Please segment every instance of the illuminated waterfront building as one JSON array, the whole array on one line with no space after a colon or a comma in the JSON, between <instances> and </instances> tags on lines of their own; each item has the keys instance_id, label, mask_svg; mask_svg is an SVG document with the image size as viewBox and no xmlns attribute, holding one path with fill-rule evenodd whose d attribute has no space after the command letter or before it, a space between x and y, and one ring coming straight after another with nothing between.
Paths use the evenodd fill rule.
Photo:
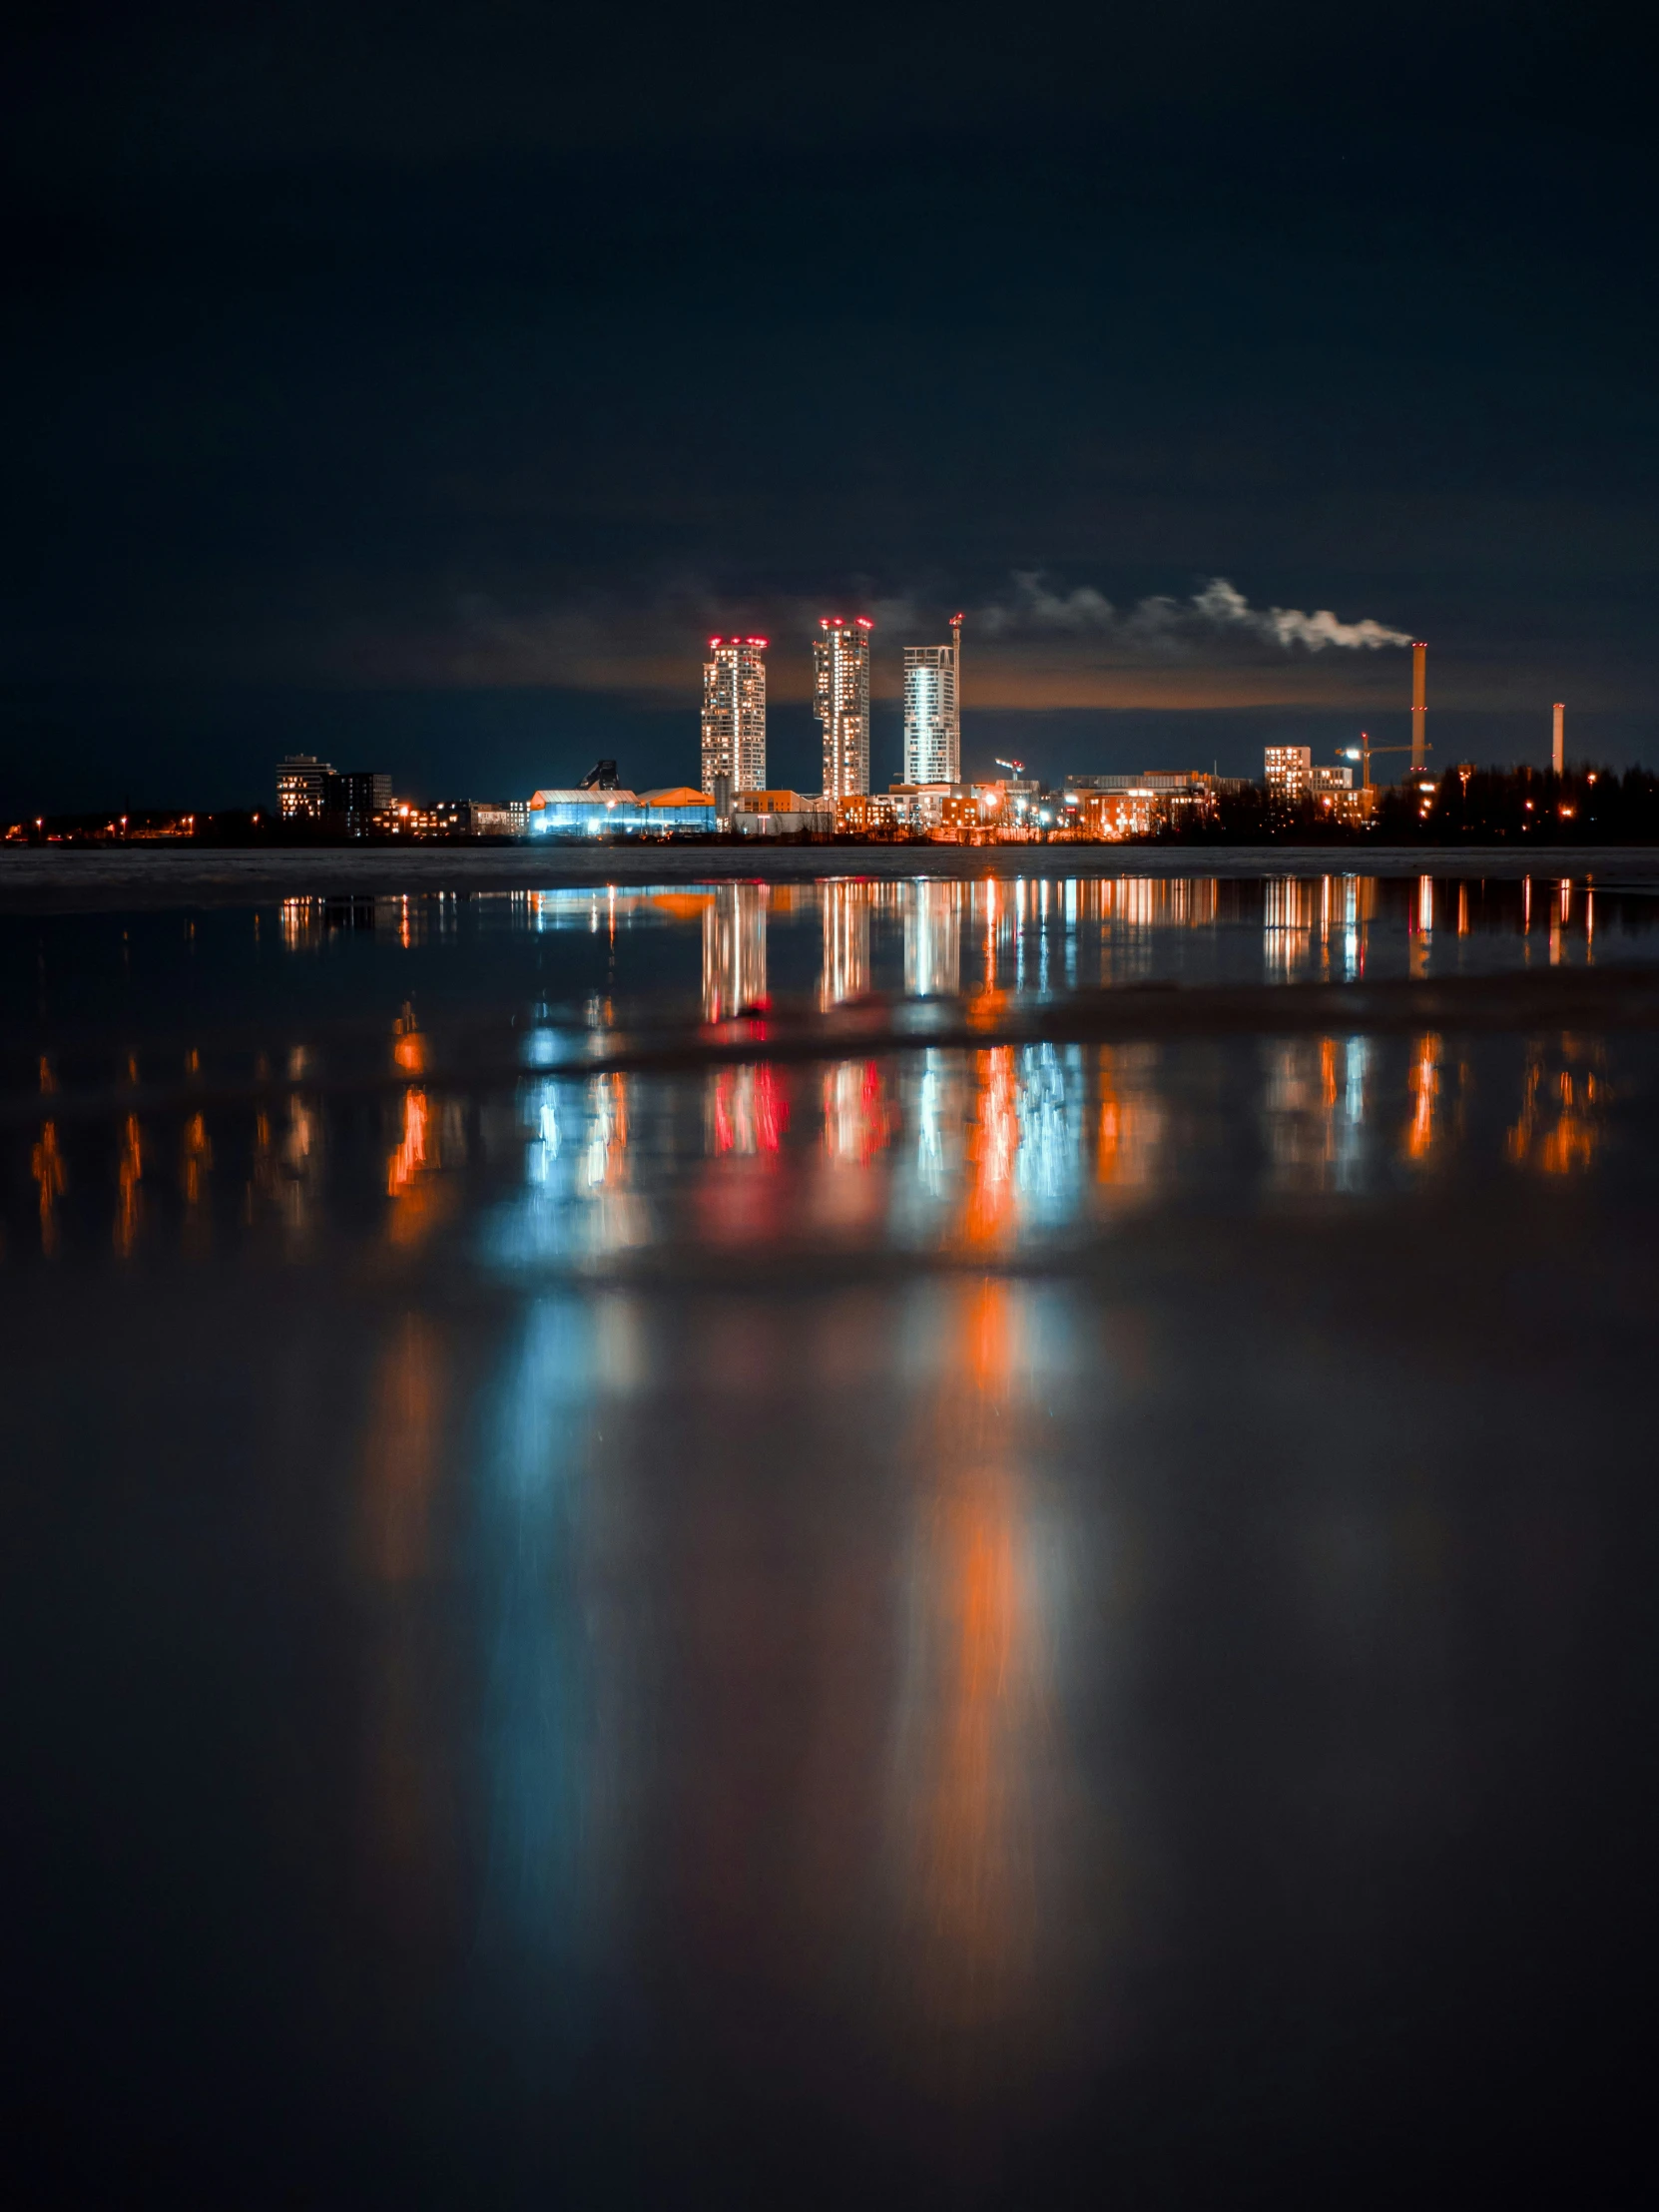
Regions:
<instances>
[{"instance_id":1,"label":"illuminated waterfront building","mask_svg":"<svg viewBox=\"0 0 1659 2212\"><path fill-rule=\"evenodd\" d=\"M327 785L334 772L330 764L307 755L287 756L278 763L276 775L278 813L282 822L321 821L326 807Z\"/></svg>"},{"instance_id":2,"label":"illuminated waterfront building","mask_svg":"<svg viewBox=\"0 0 1659 2212\"><path fill-rule=\"evenodd\" d=\"M1356 825L1365 819L1362 796L1354 787L1352 768L1344 766L1315 766L1311 772L1310 791L1320 813L1325 818Z\"/></svg>"},{"instance_id":3,"label":"illuminated waterfront building","mask_svg":"<svg viewBox=\"0 0 1659 2212\"><path fill-rule=\"evenodd\" d=\"M835 804L833 819L836 832L864 837L891 837L903 820L896 794L853 794Z\"/></svg>"},{"instance_id":4,"label":"illuminated waterfront building","mask_svg":"<svg viewBox=\"0 0 1659 2212\"><path fill-rule=\"evenodd\" d=\"M1295 807L1311 793L1313 778L1311 748L1281 745L1264 748L1264 782L1270 806Z\"/></svg>"},{"instance_id":5,"label":"illuminated waterfront building","mask_svg":"<svg viewBox=\"0 0 1659 2212\"><path fill-rule=\"evenodd\" d=\"M903 653L904 783L909 786L954 785L960 779L959 648L955 645L906 648Z\"/></svg>"},{"instance_id":6,"label":"illuminated waterfront building","mask_svg":"<svg viewBox=\"0 0 1659 2212\"><path fill-rule=\"evenodd\" d=\"M1159 794L1136 784L1124 790L1071 792L1066 795L1066 818L1082 835L1113 841L1149 834L1157 822L1160 803Z\"/></svg>"},{"instance_id":7,"label":"illuminated waterfront building","mask_svg":"<svg viewBox=\"0 0 1659 2212\"><path fill-rule=\"evenodd\" d=\"M931 830L942 825L946 803L957 798L957 786L951 782L919 786L907 783L890 786L887 796L896 826L912 830Z\"/></svg>"},{"instance_id":8,"label":"illuminated waterfront building","mask_svg":"<svg viewBox=\"0 0 1659 2212\"><path fill-rule=\"evenodd\" d=\"M835 828L834 811L818 795L783 789L745 791L735 802L729 818L730 828L741 836L779 836L805 833L830 835Z\"/></svg>"},{"instance_id":9,"label":"illuminated waterfront building","mask_svg":"<svg viewBox=\"0 0 1659 2212\"><path fill-rule=\"evenodd\" d=\"M640 794L622 788L539 789L527 804L526 829L531 837L557 837L620 834L668 835L678 831L714 831L717 822L714 804L705 794L683 786Z\"/></svg>"},{"instance_id":10,"label":"illuminated waterfront building","mask_svg":"<svg viewBox=\"0 0 1659 2212\"><path fill-rule=\"evenodd\" d=\"M832 804L869 791L870 633L874 624L863 616L850 623L839 617L821 618L820 635L814 644L815 680L815 713L822 727L825 795Z\"/></svg>"},{"instance_id":11,"label":"illuminated waterfront building","mask_svg":"<svg viewBox=\"0 0 1659 2212\"><path fill-rule=\"evenodd\" d=\"M1220 794L1242 788L1236 780L1226 780L1206 771L1146 770L1134 773L1071 775L1064 784L1067 813L1076 812L1079 826L1101 834L1141 833L1141 829L1190 827L1215 820ZM1130 797L1138 803L1134 809L1090 808L1091 798L1107 799ZM1099 815L1104 823L1134 821L1130 829L1094 830L1090 815Z\"/></svg>"},{"instance_id":12,"label":"illuminated waterfront building","mask_svg":"<svg viewBox=\"0 0 1659 2212\"><path fill-rule=\"evenodd\" d=\"M753 792L766 786L767 689L764 655L768 642L764 637L710 638L710 659L705 663L701 745L702 791L715 795L719 776L729 779L729 792Z\"/></svg>"},{"instance_id":13,"label":"illuminated waterfront building","mask_svg":"<svg viewBox=\"0 0 1659 2212\"><path fill-rule=\"evenodd\" d=\"M362 771L336 773L330 771L324 783L322 815L330 828L356 839L388 828L393 801L390 775L384 772Z\"/></svg>"}]
</instances>

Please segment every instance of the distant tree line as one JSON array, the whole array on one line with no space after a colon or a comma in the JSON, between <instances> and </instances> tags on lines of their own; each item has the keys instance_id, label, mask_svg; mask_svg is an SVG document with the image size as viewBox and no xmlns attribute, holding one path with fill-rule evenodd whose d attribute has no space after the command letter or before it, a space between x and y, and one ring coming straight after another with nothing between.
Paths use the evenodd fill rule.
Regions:
<instances>
[{"instance_id":1,"label":"distant tree line","mask_svg":"<svg viewBox=\"0 0 1659 2212\"><path fill-rule=\"evenodd\" d=\"M1659 840L1659 776L1638 767L1619 773L1607 767L1573 766L1560 775L1537 769L1474 768L1466 765L1444 771L1426 821L1410 821L1417 812L1411 794L1391 786L1384 792L1378 810L1376 834L1390 839L1442 842L1495 841L1642 843Z\"/></svg>"},{"instance_id":2,"label":"distant tree line","mask_svg":"<svg viewBox=\"0 0 1659 2212\"><path fill-rule=\"evenodd\" d=\"M1337 825L1312 797L1291 808L1271 806L1264 788L1253 784L1219 793L1216 820L1200 829L1155 832L1156 841L1189 843L1334 842L1440 845L1504 843L1557 844L1659 842L1659 776L1643 768L1570 767L1561 775L1533 768L1477 768L1465 763L1442 772L1425 814L1415 787L1380 786L1368 827Z\"/></svg>"},{"instance_id":3,"label":"distant tree line","mask_svg":"<svg viewBox=\"0 0 1659 2212\"><path fill-rule=\"evenodd\" d=\"M1336 823L1314 798L1290 808L1271 802L1263 786L1247 783L1221 789L1213 818L1201 826L1152 831L1149 841L1193 846L1270 843L1458 845L1505 844L1659 844L1659 776L1649 770L1575 766L1560 776L1533 768L1478 768L1463 763L1441 773L1425 813L1416 786L1379 786L1368 825ZM100 843L163 840L215 845L279 845L339 842L319 825L283 823L269 811L234 810L196 816L167 812L61 816L0 826L6 842ZM803 834L789 841L817 841Z\"/></svg>"}]
</instances>

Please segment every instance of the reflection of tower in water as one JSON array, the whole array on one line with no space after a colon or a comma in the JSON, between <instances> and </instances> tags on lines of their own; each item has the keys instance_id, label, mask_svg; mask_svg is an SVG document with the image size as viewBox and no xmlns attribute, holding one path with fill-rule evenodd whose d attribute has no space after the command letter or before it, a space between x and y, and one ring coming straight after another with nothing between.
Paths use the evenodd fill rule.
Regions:
<instances>
[{"instance_id":1,"label":"reflection of tower in water","mask_svg":"<svg viewBox=\"0 0 1659 2212\"><path fill-rule=\"evenodd\" d=\"M1311 1192L1361 1189L1366 1172L1365 1129L1372 1040L1361 1036L1278 1039L1264 1046L1263 1126L1272 1184L1279 1189ZM1424 1150L1432 1137L1432 1097L1429 1093L1421 1138Z\"/></svg>"},{"instance_id":2,"label":"reflection of tower in water","mask_svg":"<svg viewBox=\"0 0 1659 2212\"><path fill-rule=\"evenodd\" d=\"M868 993L869 986L870 915L874 886L861 880L830 880L823 886L823 963L820 999L824 1010Z\"/></svg>"},{"instance_id":3,"label":"reflection of tower in water","mask_svg":"<svg viewBox=\"0 0 1659 2212\"><path fill-rule=\"evenodd\" d=\"M959 1242L967 1249L981 1249L1001 1243L1015 1227L1015 1172L1020 1141L1019 1087L1012 1047L997 1047L974 1055L977 1086L974 1115L965 1146L972 1177L965 1192Z\"/></svg>"},{"instance_id":4,"label":"reflection of tower in water","mask_svg":"<svg viewBox=\"0 0 1659 2212\"><path fill-rule=\"evenodd\" d=\"M359 1468L359 1559L366 1579L378 1592L362 1687L362 1814L360 1842L374 1915L406 1941L430 1931L443 1903L445 1876L453 1864L453 1792L445 1787L443 1699L436 1691L418 1594L433 1568L433 1517L446 1465L443 1434L449 1366L448 1347L440 1327L411 1311L390 1328L372 1372Z\"/></svg>"},{"instance_id":5,"label":"reflection of tower in water","mask_svg":"<svg viewBox=\"0 0 1659 2212\"><path fill-rule=\"evenodd\" d=\"M1409 921L1408 973L1416 980L1426 975L1434 921L1434 885L1432 877L1425 874L1418 878L1417 891Z\"/></svg>"},{"instance_id":6,"label":"reflection of tower in water","mask_svg":"<svg viewBox=\"0 0 1659 2212\"><path fill-rule=\"evenodd\" d=\"M705 1020L715 1023L767 1005L767 894L765 885L741 882L720 884L703 917L703 1010Z\"/></svg>"},{"instance_id":7,"label":"reflection of tower in water","mask_svg":"<svg viewBox=\"0 0 1659 2212\"><path fill-rule=\"evenodd\" d=\"M1052 1849L1066 1810L1063 1754L1047 1689L1050 1672L1020 1441L1026 1394L1019 1379L1020 1293L990 1280L953 1293L944 1322L954 1354L940 1376L940 1391L913 1439L918 1513L910 1574L911 1633L899 1715L897 1781L908 2004L933 2021L967 2027L1026 2013L1042 1984L1044 1936L1069 1921L1053 1890L1062 1857Z\"/></svg>"},{"instance_id":8,"label":"reflection of tower in water","mask_svg":"<svg viewBox=\"0 0 1659 2212\"><path fill-rule=\"evenodd\" d=\"M1264 962L1269 976L1291 977L1304 971L1309 962L1315 925L1321 914L1320 886L1308 879L1284 878L1265 882L1264 937Z\"/></svg>"},{"instance_id":9,"label":"reflection of tower in water","mask_svg":"<svg viewBox=\"0 0 1659 2212\"><path fill-rule=\"evenodd\" d=\"M1157 1088L1157 1049L1147 1043L1100 1047L1098 1058L1099 1109L1096 1126L1095 1171L1097 1182L1121 1195L1151 1196L1157 1180L1165 1134L1165 1112Z\"/></svg>"},{"instance_id":10,"label":"reflection of tower in water","mask_svg":"<svg viewBox=\"0 0 1659 2212\"><path fill-rule=\"evenodd\" d=\"M906 995L918 997L953 995L959 992L963 887L959 882L919 880L908 885L904 911L904 987Z\"/></svg>"},{"instance_id":11,"label":"reflection of tower in water","mask_svg":"<svg viewBox=\"0 0 1659 2212\"><path fill-rule=\"evenodd\" d=\"M1606 1093L1601 1046L1564 1034L1550 1046L1538 1041L1529 1047L1518 1117L1506 1133L1505 1152L1511 1163L1551 1177L1567 1177L1591 1167L1600 1138L1600 1121Z\"/></svg>"},{"instance_id":12,"label":"reflection of tower in water","mask_svg":"<svg viewBox=\"0 0 1659 2212\"><path fill-rule=\"evenodd\" d=\"M1438 1034L1427 1033L1413 1040L1407 1076L1410 1110L1403 1138L1403 1149L1408 1160L1417 1164L1425 1162L1433 1151L1436 1137L1436 1111L1441 1089L1442 1044Z\"/></svg>"}]
</instances>

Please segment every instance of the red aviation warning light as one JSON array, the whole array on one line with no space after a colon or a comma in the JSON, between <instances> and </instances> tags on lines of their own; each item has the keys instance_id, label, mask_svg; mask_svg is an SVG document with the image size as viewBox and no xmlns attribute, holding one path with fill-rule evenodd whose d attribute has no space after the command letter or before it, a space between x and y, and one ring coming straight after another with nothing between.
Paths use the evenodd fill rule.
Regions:
<instances>
[{"instance_id":1,"label":"red aviation warning light","mask_svg":"<svg viewBox=\"0 0 1659 2212\"><path fill-rule=\"evenodd\" d=\"M872 630L874 626L872 619L865 617L860 617L856 619L856 626L865 630Z\"/></svg>"}]
</instances>

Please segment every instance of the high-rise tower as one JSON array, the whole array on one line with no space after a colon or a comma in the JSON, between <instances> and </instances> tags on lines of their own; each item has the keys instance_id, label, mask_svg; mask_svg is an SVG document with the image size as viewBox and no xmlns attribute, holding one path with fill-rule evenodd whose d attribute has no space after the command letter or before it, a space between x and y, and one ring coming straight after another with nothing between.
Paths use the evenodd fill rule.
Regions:
<instances>
[{"instance_id":1,"label":"high-rise tower","mask_svg":"<svg viewBox=\"0 0 1659 2212\"><path fill-rule=\"evenodd\" d=\"M701 790L714 794L717 776L729 778L729 791L760 790L766 788L767 699L764 655L768 642L764 637L710 639L710 659L705 663L702 719Z\"/></svg>"},{"instance_id":2,"label":"high-rise tower","mask_svg":"<svg viewBox=\"0 0 1659 2212\"><path fill-rule=\"evenodd\" d=\"M815 714L822 724L825 795L831 803L869 791L870 618L860 617L850 623L839 617L821 618L820 635L814 643L815 677Z\"/></svg>"},{"instance_id":3,"label":"high-rise tower","mask_svg":"<svg viewBox=\"0 0 1659 2212\"><path fill-rule=\"evenodd\" d=\"M905 647L903 658L904 681L904 743L903 782L912 785L956 783L960 780L960 727L959 704L960 620L958 616L952 624L953 642L950 646Z\"/></svg>"}]
</instances>

